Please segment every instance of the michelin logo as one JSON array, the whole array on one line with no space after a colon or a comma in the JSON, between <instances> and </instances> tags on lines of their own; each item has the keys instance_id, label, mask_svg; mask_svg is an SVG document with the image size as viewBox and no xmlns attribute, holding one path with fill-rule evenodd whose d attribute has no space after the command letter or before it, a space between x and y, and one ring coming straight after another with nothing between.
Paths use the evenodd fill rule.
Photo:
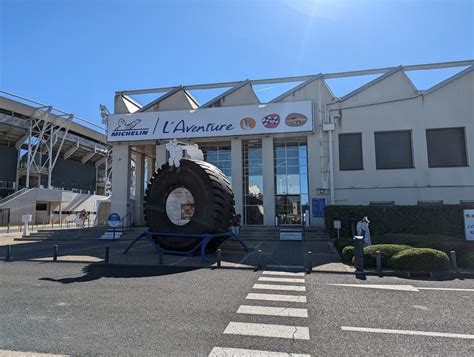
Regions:
<instances>
[{"instance_id":1,"label":"michelin logo","mask_svg":"<svg viewBox=\"0 0 474 357\"><path fill-rule=\"evenodd\" d=\"M112 131L111 136L113 137L136 136L143 136L148 134L149 128L136 128L136 126L143 120L139 119L136 119L128 123L127 122L124 118L120 118L118 121L118 126Z\"/></svg>"}]
</instances>

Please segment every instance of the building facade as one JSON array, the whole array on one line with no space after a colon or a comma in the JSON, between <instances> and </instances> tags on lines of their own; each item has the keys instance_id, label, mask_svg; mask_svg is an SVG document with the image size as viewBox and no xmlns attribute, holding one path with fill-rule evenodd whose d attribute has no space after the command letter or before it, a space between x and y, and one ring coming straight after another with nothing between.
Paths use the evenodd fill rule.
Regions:
<instances>
[{"instance_id":1,"label":"building facade","mask_svg":"<svg viewBox=\"0 0 474 357\"><path fill-rule=\"evenodd\" d=\"M399 205L434 204L458 204L464 201L474 201L474 171L472 167L474 155L474 61L410 66L311 76L225 83L146 90L116 92L114 115L109 117L108 140L113 147L112 210L122 215L132 213L136 226L144 223L142 218L145 184L155 169L167 161L166 142L174 137L185 143L198 144L204 155L204 159L220 168L231 180L237 212L241 214L245 225L299 225L305 223L314 226L322 226L324 221L324 207L331 204L342 205L394 204ZM462 71L427 90L418 90L406 75L406 71L465 66ZM335 97L325 80L364 74L380 74L377 78L341 98ZM254 92L255 85L285 82L300 80L299 85L266 103L261 103ZM219 96L201 105L191 94L192 90L231 87ZM161 97L142 107L130 95L166 92ZM130 190L133 177L136 177L134 188Z\"/></svg>"}]
</instances>

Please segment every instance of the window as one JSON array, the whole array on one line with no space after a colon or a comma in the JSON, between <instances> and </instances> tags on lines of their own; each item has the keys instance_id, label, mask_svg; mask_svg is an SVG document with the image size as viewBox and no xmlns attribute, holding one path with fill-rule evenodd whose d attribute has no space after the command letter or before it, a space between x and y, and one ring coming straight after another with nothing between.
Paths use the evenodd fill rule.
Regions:
<instances>
[{"instance_id":1,"label":"window","mask_svg":"<svg viewBox=\"0 0 474 357\"><path fill-rule=\"evenodd\" d=\"M411 137L411 130L405 130L402 131L375 132L375 143L376 165L376 169L396 169L413 168L412 148Z\"/></svg>"},{"instance_id":2,"label":"window","mask_svg":"<svg viewBox=\"0 0 474 357\"><path fill-rule=\"evenodd\" d=\"M342 172L342 170L363 170L362 143L362 138L361 133L352 133L350 134L339 134L339 168Z\"/></svg>"},{"instance_id":3,"label":"window","mask_svg":"<svg viewBox=\"0 0 474 357\"><path fill-rule=\"evenodd\" d=\"M467 166L467 160L464 128L445 128L441 129L427 129L426 133L428 156L428 167L458 167Z\"/></svg>"},{"instance_id":4,"label":"window","mask_svg":"<svg viewBox=\"0 0 474 357\"><path fill-rule=\"evenodd\" d=\"M243 157L243 206L244 216L243 218L244 224L251 225L259 225L263 224L264 211L263 206L263 177L262 154L262 145L261 140L249 140L242 142Z\"/></svg>"},{"instance_id":5,"label":"window","mask_svg":"<svg viewBox=\"0 0 474 357\"><path fill-rule=\"evenodd\" d=\"M231 168L231 146L227 143L223 143L221 144L208 145L200 147L203 152L204 157L204 161L208 162L214 165L223 171L223 172L229 180L232 183Z\"/></svg>"}]
</instances>

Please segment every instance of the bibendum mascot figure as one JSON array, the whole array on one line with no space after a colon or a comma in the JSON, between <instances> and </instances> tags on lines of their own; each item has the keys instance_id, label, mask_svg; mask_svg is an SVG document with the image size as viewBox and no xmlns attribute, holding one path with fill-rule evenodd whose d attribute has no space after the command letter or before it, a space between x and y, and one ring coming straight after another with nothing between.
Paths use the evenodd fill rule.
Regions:
<instances>
[{"instance_id":1,"label":"bibendum mascot figure","mask_svg":"<svg viewBox=\"0 0 474 357\"><path fill-rule=\"evenodd\" d=\"M368 217L363 217L362 220L358 221L356 226L357 234L364 237L364 246L368 246L371 245L371 241L370 234L369 225L370 221L369 221Z\"/></svg>"},{"instance_id":2,"label":"bibendum mascot figure","mask_svg":"<svg viewBox=\"0 0 474 357\"><path fill-rule=\"evenodd\" d=\"M169 157L168 162L170 166L180 167L180 161L183 157L183 147L178 143L177 139L173 139L168 142L165 146L166 148L169 153Z\"/></svg>"}]
</instances>

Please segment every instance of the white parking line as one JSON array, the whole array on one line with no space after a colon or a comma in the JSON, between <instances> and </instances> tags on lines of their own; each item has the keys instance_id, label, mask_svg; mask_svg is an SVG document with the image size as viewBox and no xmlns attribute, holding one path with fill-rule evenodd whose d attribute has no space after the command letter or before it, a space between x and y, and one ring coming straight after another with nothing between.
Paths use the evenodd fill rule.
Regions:
<instances>
[{"instance_id":1,"label":"white parking line","mask_svg":"<svg viewBox=\"0 0 474 357\"><path fill-rule=\"evenodd\" d=\"M305 279L288 278L272 277L267 277L263 276L265 277L259 277L258 280L261 281L279 282L288 283L305 283Z\"/></svg>"},{"instance_id":2,"label":"white parking line","mask_svg":"<svg viewBox=\"0 0 474 357\"><path fill-rule=\"evenodd\" d=\"M302 272L293 272L275 271L263 271L262 274L267 275L272 275L285 276L304 277L306 273Z\"/></svg>"},{"instance_id":3,"label":"white parking line","mask_svg":"<svg viewBox=\"0 0 474 357\"><path fill-rule=\"evenodd\" d=\"M429 290L446 291L461 291L470 292L474 292L474 289L460 288L434 288L426 287L416 287L416 289L421 290Z\"/></svg>"},{"instance_id":4,"label":"white parking line","mask_svg":"<svg viewBox=\"0 0 474 357\"><path fill-rule=\"evenodd\" d=\"M308 310L303 308L294 308L276 307L245 305L241 305L236 312L242 314L263 315L285 317L295 317L308 318Z\"/></svg>"},{"instance_id":5,"label":"white parking line","mask_svg":"<svg viewBox=\"0 0 474 357\"><path fill-rule=\"evenodd\" d=\"M273 290L292 291L306 291L306 289L304 286L284 285L263 284L262 284L254 284L253 289Z\"/></svg>"},{"instance_id":6,"label":"white parking line","mask_svg":"<svg viewBox=\"0 0 474 357\"><path fill-rule=\"evenodd\" d=\"M392 334L413 335L439 337L457 338L464 339L474 339L474 335L468 334L449 333L437 332L431 332L421 331L407 330L385 329L373 328L355 327L341 326L341 329L344 331L368 332L375 333Z\"/></svg>"},{"instance_id":7,"label":"white parking line","mask_svg":"<svg viewBox=\"0 0 474 357\"><path fill-rule=\"evenodd\" d=\"M307 327L282 325L249 323L235 322L230 322L226 328L223 334L229 334L251 336L269 337L276 338L282 338L298 340L309 340L309 330Z\"/></svg>"},{"instance_id":8,"label":"white parking line","mask_svg":"<svg viewBox=\"0 0 474 357\"><path fill-rule=\"evenodd\" d=\"M306 296L289 295L271 294L270 294L249 293L246 297L246 299L253 300L275 301L288 302L306 303L307 301Z\"/></svg>"},{"instance_id":9,"label":"white parking line","mask_svg":"<svg viewBox=\"0 0 474 357\"><path fill-rule=\"evenodd\" d=\"M238 357L312 357L308 354L302 354L288 353L268 351L256 350L244 349L232 348L218 347L214 347L208 356L211 357L231 357L229 356Z\"/></svg>"},{"instance_id":10,"label":"white parking line","mask_svg":"<svg viewBox=\"0 0 474 357\"><path fill-rule=\"evenodd\" d=\"M64 355L52 354L44 353L26 352L22 352L6 350L0 350L0 357L66 357L69 355Z\"/></svg>"}]
</instances>

